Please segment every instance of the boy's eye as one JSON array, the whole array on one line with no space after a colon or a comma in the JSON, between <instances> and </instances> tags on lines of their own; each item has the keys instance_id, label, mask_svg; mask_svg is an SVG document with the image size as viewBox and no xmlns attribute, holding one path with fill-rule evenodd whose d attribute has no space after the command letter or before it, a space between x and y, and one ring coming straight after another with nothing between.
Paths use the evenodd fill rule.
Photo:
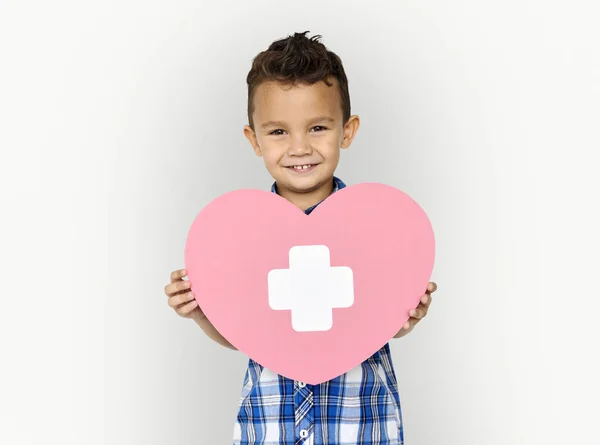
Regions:
<instances>
[{"instance_id":1,"label":"boy's eye","mask_svg":"<svg viewBox=\"0 0 600 445\"><path fill-rule=\"evenodd\" d=\"M281 129L277 129L272 131L268 134L273 135L282 135L284 132L285 131ZM311 131L322 131L327 129L326 127L320 126L314 126L316 127L312 127Z\"/></svg>"}]
</instances>

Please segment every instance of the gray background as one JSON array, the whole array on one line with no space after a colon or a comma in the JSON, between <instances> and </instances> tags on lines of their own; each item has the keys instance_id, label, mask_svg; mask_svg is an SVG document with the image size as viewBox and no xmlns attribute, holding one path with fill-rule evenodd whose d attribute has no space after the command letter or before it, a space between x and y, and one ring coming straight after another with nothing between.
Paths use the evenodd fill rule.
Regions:
<instances>
[{"instance_id":1,"label":"gray background","mask_svg":"<svg viewBox=\"0 0 600 445\"><path fill-rule=\"evenodd\" d=\"M183 266L183 248L189 225L202 206L221 193L241 187L269 188L270 178L242 135L246 103L245 77L253 57L275 39L306 29L324 36L323 42L342 57L349 77L353 110L363 121L352 147L343 154L339 175L349 183L374 180L397 186L415 198L428 212L436 230L438 255L433 279L440 286L428 318L407 337L393 342L408 444L524 444L597 443L598 386L598 291L594 283L598 268L597 153L599 148L600 78L598 3L593 1L459 1L345 2L323 1L56 1L0 1L0 256L2 295L0 310L0 443L10 445L36 444L229 444L247 358L213 344L192 322L178 317L167 305L163 290L171 271Z\"/></svg>"}]
</instances>

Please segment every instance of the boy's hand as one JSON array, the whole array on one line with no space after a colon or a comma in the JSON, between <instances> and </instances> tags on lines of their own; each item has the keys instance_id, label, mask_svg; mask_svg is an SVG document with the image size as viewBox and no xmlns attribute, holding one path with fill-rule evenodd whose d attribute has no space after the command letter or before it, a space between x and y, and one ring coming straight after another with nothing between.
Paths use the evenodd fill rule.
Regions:
<instances>
[{"instance_id":1,"label":"boy's hand","mask_svg":"<svg viewBox=\"0 0 600 445\"><path fill-rule=\"evenodd\" d=\"M184 280L187 274L185 268L171 273L170 282L165 288L165 293L168 298L168 304L175 310L177 314L185 318L190 318L196 321L206 318L204 314L201 310L191 291L191 284L188 280Z\"/></svg>"},{"instance_id":2,"label":"boy's hand","mask_svg":"<svg viewBox=\"0 0 600 445\"><path fill-rule=\"evenodd\" d=\"M393 338L398 338L402 337L411 332L415 325L426 316L430 305L432 300L431 294L437 290L437 285L433 282L429 282L428 286L425 294L421 297L420 302L417 308L410 311L410 316L409 320L405 323L401 329Z\"/></svg>"}]
</instances>

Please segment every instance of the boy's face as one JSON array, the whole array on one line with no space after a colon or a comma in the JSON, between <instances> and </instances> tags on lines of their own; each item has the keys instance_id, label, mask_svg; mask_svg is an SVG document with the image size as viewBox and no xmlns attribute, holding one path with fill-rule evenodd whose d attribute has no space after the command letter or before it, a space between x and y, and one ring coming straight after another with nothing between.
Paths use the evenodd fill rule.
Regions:
<instances>
[{"instance_id":1,"label":"boy's face","mask_svg":"<svg viewBox=\"0 0 600 445\"><path fill-rule=\"evenodd\" d=\"M257 155L263 157L266 168L277 183L279 193L290 200L299 195L310 195L317 199L323 199L331 193L332 179L339 160L340 148L347 148L351 143L359 124L358 116L352 116L344 126L339 90L335 82L330 88L323 81L311 85L303 84L291 86L273 82L268 82L260 85L255 91L253 120L255 128L254 132L248 125L244 129L244 133L251 143Z\"/></svg>"}]
</instances>

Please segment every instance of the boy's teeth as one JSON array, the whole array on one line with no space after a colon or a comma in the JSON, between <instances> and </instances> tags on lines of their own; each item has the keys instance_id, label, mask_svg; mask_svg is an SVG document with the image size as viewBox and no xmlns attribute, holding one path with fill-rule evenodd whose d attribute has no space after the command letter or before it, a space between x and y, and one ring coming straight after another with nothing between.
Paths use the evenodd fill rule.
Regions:
<instances>
[{"instance_id":1,"label":"boy's teeth","mask_svg":"<svg viewBox=\"0 0 600 445\"><path fill-rule=\"evenodd\" d=\"M301 166L293 166L294 169L299 170L306 169L312 166L313 165L303 165Z\"/></svg>"}]
</instances>

